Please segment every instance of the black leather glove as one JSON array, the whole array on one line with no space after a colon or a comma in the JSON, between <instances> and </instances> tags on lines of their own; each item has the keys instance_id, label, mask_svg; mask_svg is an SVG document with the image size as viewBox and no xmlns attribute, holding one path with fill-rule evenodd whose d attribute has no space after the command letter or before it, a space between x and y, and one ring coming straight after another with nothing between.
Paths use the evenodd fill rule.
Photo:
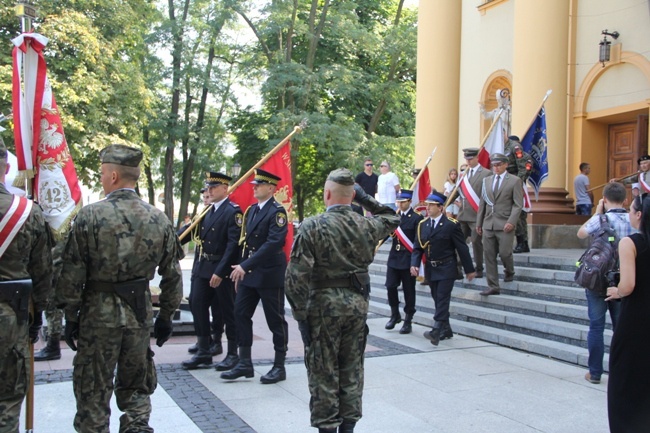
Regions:
<instances>
[{"instance_id":1,"label":"black leather glove","mask_svg":"<svg viewBox=\"0 0 650 433\"><path fill-rule=\"evenodd\" d=\"M35 311L33 319L28 331L29 336L31 344L36 343L39 339L39 332L42 326L43 322L43 316L42 311Z\"/></svg>"},{"instance_id":2,"label":"black leather glove","mask_svg":"<svg viewBox=\"0 0 650 433\"><path fill-rule=\"evenodd\" d=\"M354 186L355 195L354 200L355 202L373 214L394 214L395 210L378 202L376 199L367 194L359 184L355 183Z\"/></svg>"},{"instance_id":3,"label":"black leather glove","mask_svg":"<svg viewBox=\"0 0 650 433\"><path fill-rule=\"evenodd\" d=\"M305 320L299 320L298 323L298 327L302 338L303 344L306 347L310 346L311 342L310 328L308 322Z\"/></svg>"},{"instance_id":4,"label":"black leather glove","mask_svg":"<svg viewBox=\"0 0 650 433\"><path fill-rule=\"evenodd\" d=\"M162 319L161 317L157 317L154 324L154 338L156 338L156 345L161 348L165 342L169 339L172 333L173 328L171 320Z\"/></svg>"},{"instance_id":5,"label":"black leather glove","mask_svg":"<svg viewBox=\"0 0 650 433\"><path fill-rule=\"evenodd\" d=\"M79 336L79 322L75 321L66 320L64 332L64 338L66 343L72 351L77 351L77 347L74 340L78 340Z\"/></svg>"}]
</instances>

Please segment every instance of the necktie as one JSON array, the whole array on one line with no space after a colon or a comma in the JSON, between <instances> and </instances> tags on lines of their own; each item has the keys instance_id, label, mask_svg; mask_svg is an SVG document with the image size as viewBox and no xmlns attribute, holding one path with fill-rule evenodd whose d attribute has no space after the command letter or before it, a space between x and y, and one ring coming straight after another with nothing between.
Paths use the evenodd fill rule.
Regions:
<instances>
[{"instance_id":1,"label":"necktie","mask_svg":"<svg viewBox=\"0 0 650 433\"><path fill-rule=\"evenodd\" d=\"M470 172L469 179L472 179L474 173L474 169L472 169L474 168L470 169Z\"/></svg>"},{"instance_id":2,"label":"necktie","mask_svg":"<svg viewBox=\"0 0 650 433\"><path fill-rule=\"evenodd\" d=\"M259 206L258 206L254 209L251 221L254 221L256 217L259 212Z\"/></svg>"},{"instance_id":3,"label":"necktie","mask_svg":"<svg viewBox=\"0 0 650 433\"><path fill-rule=\"evenodd\" d=\"M216 208L213 204L212 207L211 211L210 216L214 216L216 212Z\"/></svg>"},{"instance_id":4,"label":"necktie","mask_svg":"<svg viewBox=\"0 0 650 433\"><path fill-rule=\"evenodd\" d=\"M500 186L500 175L497 175L497 176L494 187L493 191L495 195L498 191Z\"/></svg>"}]
</instances>

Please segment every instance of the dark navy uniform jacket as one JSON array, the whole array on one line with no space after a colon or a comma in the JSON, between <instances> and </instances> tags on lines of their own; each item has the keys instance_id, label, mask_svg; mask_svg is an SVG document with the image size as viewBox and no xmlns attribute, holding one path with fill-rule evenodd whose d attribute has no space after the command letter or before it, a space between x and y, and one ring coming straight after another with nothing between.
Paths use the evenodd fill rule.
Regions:
<instances>
[{"instance_id":1,"label":"dark navy uniform jacket","mask_svg":"<svg viewBox=\"0 0 650 433\"><path fill-rule=\"evenodd\" d=\"M460 257L465 273L471 273L475 271L467 244L459 224L456 220L448 219L443 213L438 224L434 229L432 218L427 218L419 224L413 252L411 256L411 266L419 266L423 253L425 257L425 279L429 281L436 281L448 279L455 279L457 275L457 266L456 251Z\"/></svg>"},{"instance_id":2,"label":"dark navy uniform jacket","mask_svg":"<svg viewBox=\"0 0 650 433\"><path fill-rule=\"evenodd\" d=\"M402 270L411 268L411 253L399 239L397 234L392 234L393 240L387 263L389 267ZM416 243L416 233L419 222L424 218L411 208L406 215L401 216L400 227L404 234L410 239L412 243Z\"/></svg>"},{"instance_id":3,"label":"dark navy uniform jacket","mask_svg":"<svg viewBox=\"0 0 650 433\"><path fill-rule=\"evenodd\" d=\"M232 271L232 265L236 264L239 258L239 248L238 244L243 220L243 216L240 207L226 198L216 211L209 210L198 226L199 234L202 244L202 249L197 246L195 253L195 259L192 272L193 276L209 279L215 274L223 279L229 276ZM186 236L181 243L185 243L190 240L190 236ZM184 231L185 227L180 229L179 234Z\"/></svg>"},{"instance_id":4,"label":"dark navy uniform jacket","mask_svg":"<svg viewBox=\"0 0 650 433\"><path fill-rule=\"evenodd\" d=\"M258 204L251 205L246 212L245 219L243 252L240 264L246 273L242 283L250 287L261 288L267 287L272 288L283 287L287 260L283 248L285 243L288 227L287 214L284 207L272 197L255 216Z\"/></svg>"}]
</instances>

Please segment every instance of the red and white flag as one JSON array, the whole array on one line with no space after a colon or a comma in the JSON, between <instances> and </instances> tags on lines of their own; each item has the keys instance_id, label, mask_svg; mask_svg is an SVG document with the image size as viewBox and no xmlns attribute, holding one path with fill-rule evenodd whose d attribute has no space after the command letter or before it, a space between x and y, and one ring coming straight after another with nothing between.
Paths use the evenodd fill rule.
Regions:
<instances>
[{"instance_id":1,"label":"red and white flag","mask_svg":"<svg viewBox=\"0 0 650 433\"><path fill-rule=\"evenodd\" d=\"M76 172L65 137L60 117L50 83L47 77L47 69L43 51L48 41L47 37L34 33L25 33L12 40L15 46L13 50L13 85L12 98L14 122L14 132L18 170L27 172L29 177L34 177L34 199L41 205L45 217L55 236L62 237L67 233L70 222L81 206L81 192Z\"/></svg>"},{"instance_id":2,"label":"red and white flag","mask_svg":"<svg viewBox=\"0 0 650 433\"><path fill-rule=\"evenodd\" d=\"M422 207L427 208L424 204L425 199L431 193L430 177L428 168L424 166L423 172L413 189L412 208L417 211L420 212Z\"/></svg>"},{"instance_id":3,"label":"red and white flag","mask_svg":"<svg viewBox=\"0 0 650 433\"><path fill-rule=\"evenodd\" d=\"M287 219L288 230L284 248L285 253L288 261L290 256L293 239L293 209L292 200L293 192L291 170L291 164L290 141L284 145L263 164L259 168L269 172L281 178L277 186L274 196L275 200L284 206L287 214ZM254 179L255 175L253 173L229 195L230 200L238 204L244 212L252 204L257 202L253 194L253 185L250 184Z\"/></svg>"},{"instance_id":4,"label":"red and white flag","mask_svg":"<svg viewBox=\"0 0 650 433\"><path fill-rule=\"evenodd\" d=\"M490 169L490 155L494 153L504 153L504 142L503 123L501 118L499 117L483 147L480 151L478 157L479 162L484 168Z\"/></svg>"}]
</instances>

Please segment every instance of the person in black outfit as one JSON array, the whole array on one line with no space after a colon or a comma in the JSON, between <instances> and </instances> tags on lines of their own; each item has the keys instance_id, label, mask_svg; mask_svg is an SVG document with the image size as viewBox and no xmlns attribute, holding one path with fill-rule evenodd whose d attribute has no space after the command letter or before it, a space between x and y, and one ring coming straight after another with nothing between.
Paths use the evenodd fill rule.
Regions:
<instances>
[{"instance_id":1,"label":"person in black outfit","mask_svg":"<svg viewBox=\"0 0 650 433\"><path fill-rule=\"evenodd\" d=\"M645 372L650 362L650 316L648 312L650 308L650 268L648 264L650 260L650 198L645 194L634 198L630 208L629 216L632 227L640 231L619 241L620 279L617 285L608 288L606 301L621 299L620 314L611 342L609 364L609 377L607 393L609 426L611 433L648 433L650 426L650 378Z\"/></svg>"},{"instance_id":2,"label":"person in black outfit","mask_svg":"<svg viewBox=\"0 0 650 433\"><path fill-rule=\"evenodd\" d=\"M449 306L454 282L457 276L457 252L466 274L466 278L470 281L475 277L475 269L463 233L457 220L446 217L443 209L446 198L443 194L433 191L425 201L429 218L422 220L419 225L411 259L411 275L417 276L422 256L425 253L425 278L428 282L435 305L434 324L432 330L423 334L436 347L440 341L454 337L449 321Z\"/></svg>"},{"instance_id":3,"label":"person in black outfit","mask_svg":"<svg viewBox=\"0 0 650 433\"><path fill-rule=\"evenodd\" d=\"M242 261L232 269L231 278L235 283L237 291L235 310L239 347L239 361L234 368L221 374L221 378L231 380L241 377L254 377L251 355L251 347L253 342L252 319L256 308L261 298L267 324L273 335L275 357L272 369L260 379L263 384L272 384L286 379L285 362L288 338L288 327L285 318L285 306L284 279L287 261L283 248L285 244L287 233L287 214L282 204L278 203L273 196L280 178L273 174L258 168L255 173L254 186L254 196L259 202L247 208L241 238L243 242Z\"/></svg>"},{"instance_id":4,"label":"person in black outfit","mask_svg":"<svg viewBox=\"0 0 650 433\"><path fill-rule=\"evenodd\" d=\"M399 300L397 288L401 283L404 295L404 309L405 317L403 327L399 330L400 334L409 334L412 329L411 323L415 312L415 277L410 274L411 255L418 225L423 218L411 208L413 191L402 189L397 196L398 213L401 217L400 227L391 235L393 240L387 263L386 280L385 284L388 294L388 301L391 308L391 316L384 328L389 329L394 329L395 325L401 322L401 316L399 310Z\"/></svg>"},{"instance_id":5,"label":"person in black outfit","mask_svg":"<svg viewBox=\"0 0 650 433\"><path fill-rule=\"evenodd\" d=\"M376 193L377 193L378 175L373 172L373 164L372 159L366 158L364 165L364 171L360 172L355 178L355 182L361 186L367 194L374 198Z\"/></svg>"},{"instance_id":6,"label":"person in black outfit","mask_svg":"<svg viewBox=\"0 0 650 433\"><path fill-rule=\"evenodd\" d=\"M239 206L228 199L228 185L232 178L221 173L209 172L205 183L211 207L198 226L198 234L195 238L198 242L192 274L192 282L190 306L194 321L194 326L197 337L197 351L190 360L182 362L182 367L186 369L194 369L204 365L212 365L212 355L210 344L211 323L209 310L215 300L226 328L226 334L228 341L228 353L225 359L216 366L218 370L225 370L233 367L238 360L236 350L237 344L234 311L235 290L229 276L232 266L238 261L238 240L243 220L243 216ZM182 239L187 242L189 237ZM218 335L220 344L220 332Z\"/></svg>"}]
</instances>

